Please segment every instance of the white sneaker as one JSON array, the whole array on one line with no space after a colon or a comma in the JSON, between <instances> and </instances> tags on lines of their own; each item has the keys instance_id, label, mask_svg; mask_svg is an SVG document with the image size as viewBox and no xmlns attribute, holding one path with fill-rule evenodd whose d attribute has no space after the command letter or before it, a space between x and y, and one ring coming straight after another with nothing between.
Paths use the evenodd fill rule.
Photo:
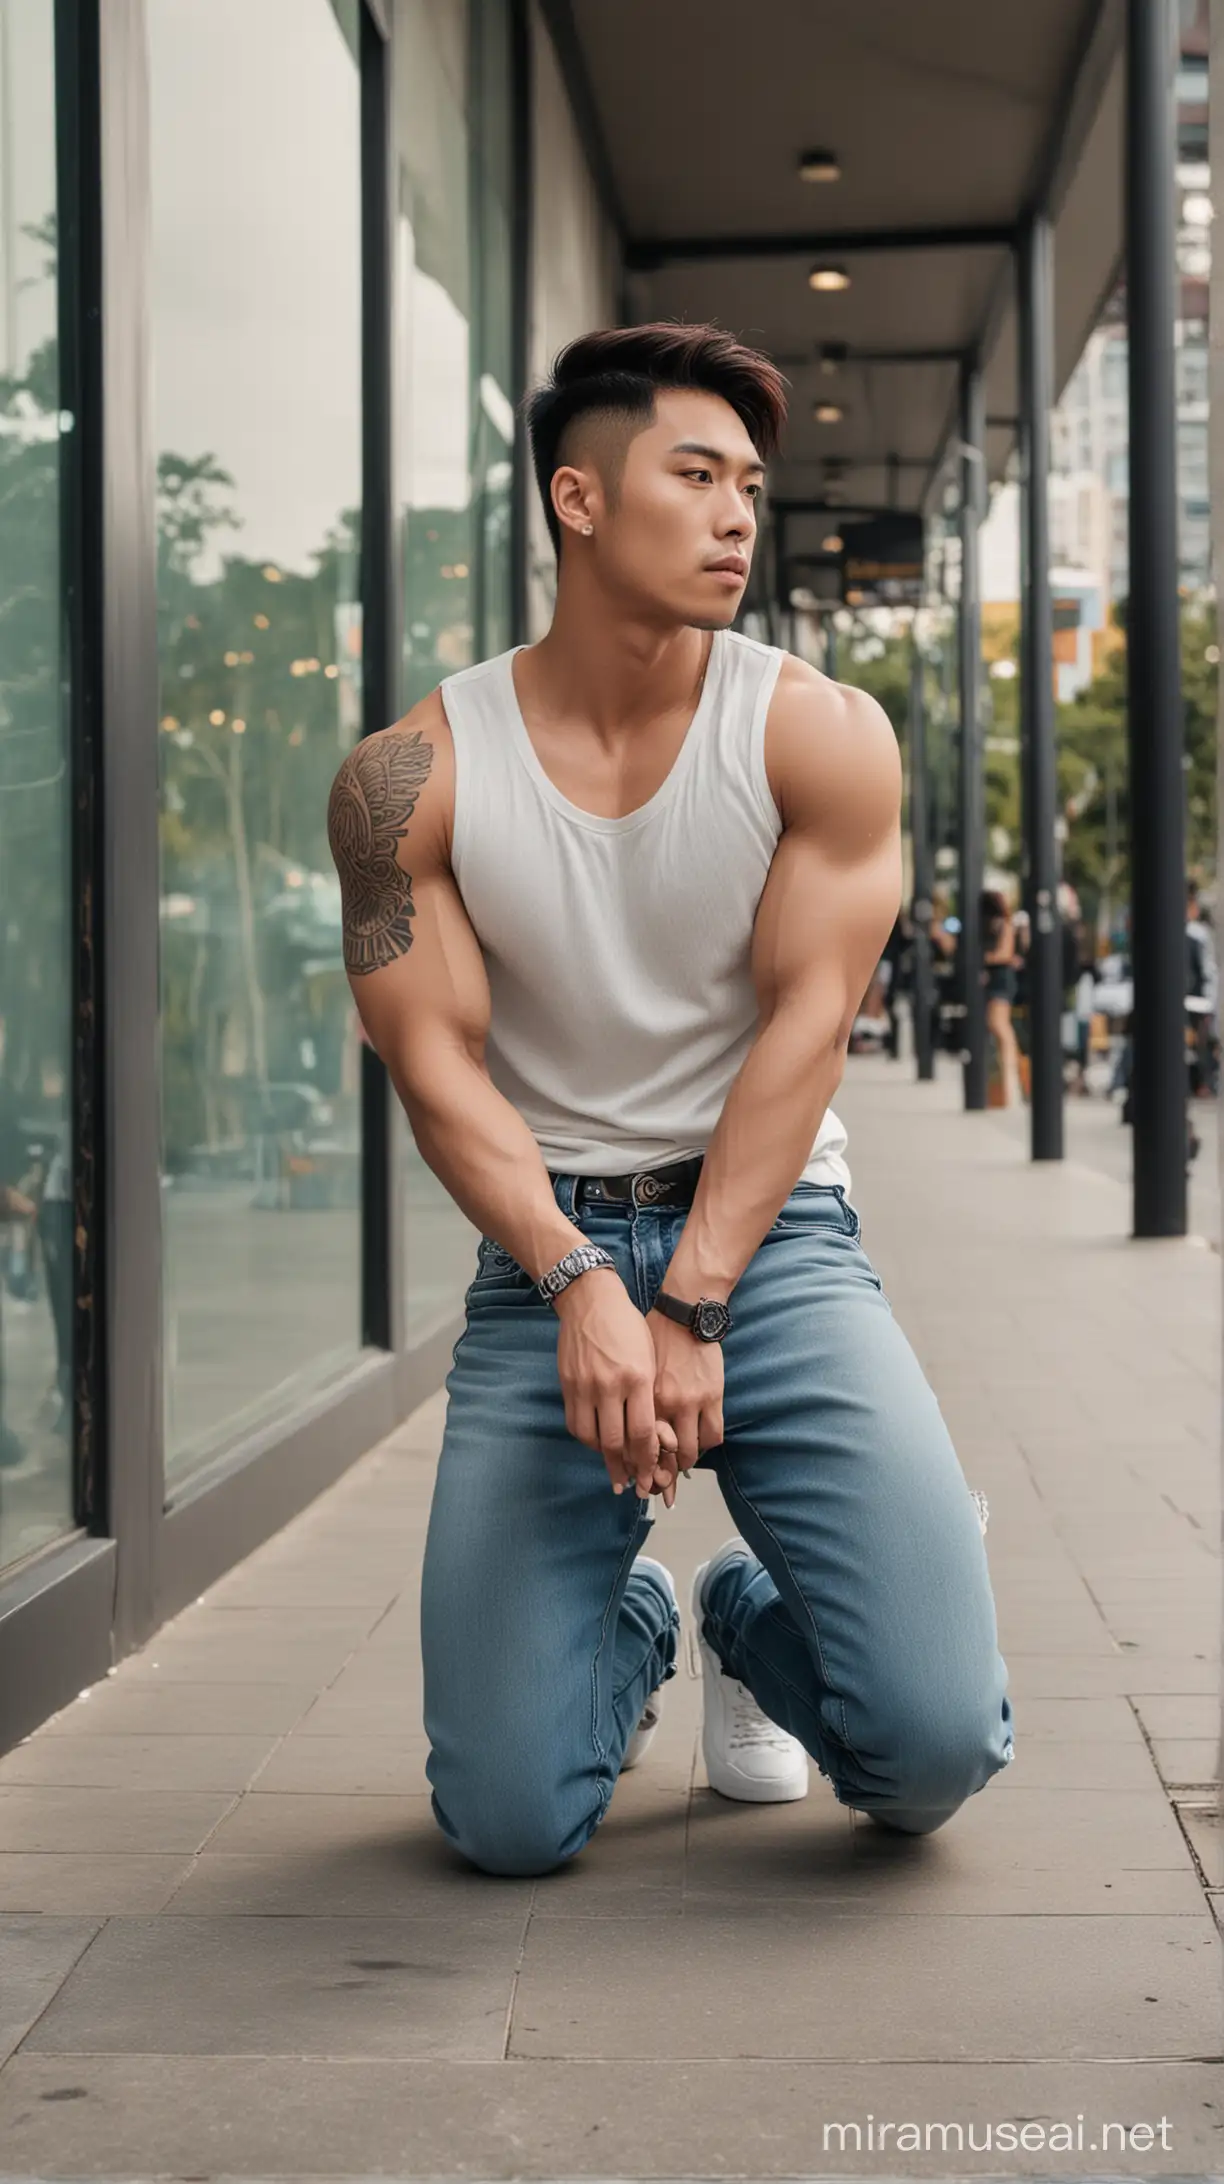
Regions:
<instances>
[{"instance_id":1,"label":"white sneaker","mask_svg":"<svg viewBox=\"0 0 1224 2184\"><path fill-rule=\"evenodd\" d=\"M702 1635L704 1592L709 1579L729 1561L747 1554L744 1542L736 1536L696 1571L691 1596L693 1627L702 1670L704 1704L703 1721L703 1753L710 1787L722 1796L739 1801L767 1803L796 1801L809 1794L808 1758L802 1744L764 1714L748 1688L725 1672L717 1655Z\"/></svg>"},{"instance_id":2,"label":"white sneaker","mask_svg":"<svg viewBox=\"0 0 1224 2184\"><path fill-rule=\"evenodd\" d=\"M629 1740L621 1766L621 1772L630 1771L644 1759L658 1727L662 1708L662 1685L648 1697L637 1726ZM654 1571L663 1581L670 1594L673 1606L679 1608L673 1575L663 1564L651 1557L640 1555L634 1560L633 1569L645 1567Z\"/></svg>"}]
</instances>

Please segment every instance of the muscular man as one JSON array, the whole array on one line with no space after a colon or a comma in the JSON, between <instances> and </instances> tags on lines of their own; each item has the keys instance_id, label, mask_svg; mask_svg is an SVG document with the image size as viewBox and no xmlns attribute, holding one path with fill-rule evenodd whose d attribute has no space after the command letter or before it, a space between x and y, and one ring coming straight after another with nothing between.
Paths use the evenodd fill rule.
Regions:
<instances>
[{"instance_id":1,"label":"muscular man","mask_svg":"<svg viewBox=\"0 0 1224 2184\"><path fill-rule=\"evenodd\" d=\"M570 345L528 407L535 467L559 561L556 614L544 640L463 672L344 761L331 797L331 842L343 885L346 961L361 1018L401 1097L423 1156L483 1235L453 1370L423 1571L422 1632L433 1810L470 1862L493 1874L543 1874L581 1850L605 1814L621 1767L641 1757L676 1658L679 1613L669 1572L641 1555L653 1497L699 1466L715 1474L738 1532L698 1575L692 1599L705 1673L704 1757L713 1788L750 1801L804 1796L810 1754L842 1802L908 1833L934 1830L1011 1758L1011 1715L979 1520L936 1404L861 1246L834 1095L854 1013L898 910L900 767L891 728L874 701L731 629L749 572L764 468L784 418L782 383L770 363L714 329L653 326L596 334Z\"/></svg>"}]
</instances>

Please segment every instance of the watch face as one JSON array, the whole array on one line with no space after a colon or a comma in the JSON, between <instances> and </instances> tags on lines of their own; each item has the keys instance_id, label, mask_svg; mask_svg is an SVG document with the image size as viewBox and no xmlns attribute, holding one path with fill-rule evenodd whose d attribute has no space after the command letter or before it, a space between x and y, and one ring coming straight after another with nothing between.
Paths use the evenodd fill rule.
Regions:
<instances>
[{"instance_id":1,"label":"watch face","mask_svg":"<svg viewBox=\"0 0 1224 2184\"><path fill-rule=\"evenodd\" d=\"M704 1299L697 1304L693 1330L701 1340L718 1341L726 1335L730 1326L730 1312L726 1304L716 1300Z\"/></svg>"}]
</instances>

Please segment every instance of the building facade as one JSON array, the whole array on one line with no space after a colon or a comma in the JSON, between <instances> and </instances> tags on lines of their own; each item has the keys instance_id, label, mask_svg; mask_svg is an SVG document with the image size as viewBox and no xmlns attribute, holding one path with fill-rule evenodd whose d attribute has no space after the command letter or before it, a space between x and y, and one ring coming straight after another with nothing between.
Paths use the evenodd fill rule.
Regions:
<instances>
[{"instance_id":1,"label":"building facade","mask_svg":"<svg viewBox=\"0 0 1224 2184\"><path fill-rule=\"evenodd\" d=\"M459 667L524 637L548 615L548 555L532 514L517 408L525 383L566 337L617 316L617 243L588 170L555 48L530 0L0 0L0 1220L0 1743L60 1705L289 1515L442 1380L474 1259L474 1234L422 1161L360 1030L342 967L339 894L325 838L327 789L345 750Z\"/></svg>"}]
</instances>

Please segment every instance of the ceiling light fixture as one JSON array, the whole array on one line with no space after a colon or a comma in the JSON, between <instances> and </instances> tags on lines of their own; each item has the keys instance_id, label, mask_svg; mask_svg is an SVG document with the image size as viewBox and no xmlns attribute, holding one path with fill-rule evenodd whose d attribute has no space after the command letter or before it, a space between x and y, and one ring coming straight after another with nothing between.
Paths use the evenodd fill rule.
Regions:
<instances>
[{"instance_id":1,"label":"ceiling light fixture","mask_svg":"<svg viewBox=\"0 0 1224 2184\"><path fill-rule=\"evenodd\" d=\"M844 411L840 405L830 402L819 402L813 408L813 421L823 425L834 425L843 421Z\"/></svg>"},{"instance_id":2,"label":"ceiling light fixture","mask_svg":"<svg viewBox=\"0 0 1224 2184\"><path fill-rule=\"evenodd\" d=\"M821 543L822 552L830 554L837 554L841 552L845 543L840 534L834 532L823 539Z\"/></svg>"},{"instance_id":3,"label":"ceiling light fixture","mask_svg":"<svg viewBox=\"0 0 1224 2184\"><path fill-rule=\"evenodd\" d=\"M850 276L844 267L819 262L811 268L808 278L810 287L816 292L827 293L842 292L850 287Z\"/></svg>"},{"instance_id":4,"label":"ceiling light fixture","mask_svg":"<svg viewBox=\"0 0 1224 2184\"><path fill-rule=\"evenodd\" d=\"M804 151L799 160L799 175L804 182L831 184L841 180L842 169L836 153L827 149Z\"/></svg>"}]
</instances>

